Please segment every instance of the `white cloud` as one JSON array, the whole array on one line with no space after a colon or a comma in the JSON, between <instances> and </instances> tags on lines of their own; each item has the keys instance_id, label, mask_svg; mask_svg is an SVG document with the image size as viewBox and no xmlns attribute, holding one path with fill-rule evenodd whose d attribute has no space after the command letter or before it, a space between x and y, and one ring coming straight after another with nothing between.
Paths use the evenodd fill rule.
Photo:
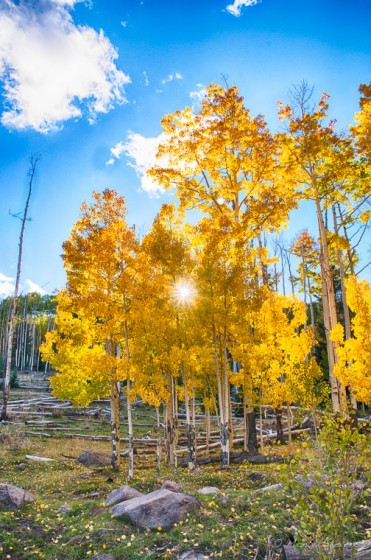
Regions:
<instances>
[{"instance_id":1,"label":"white cloud","mask_svg":"<svg viewBox=\"0 0 371 560\"><path fill-rule=\"evenodd\" d=\"M66 5L72 7L77 3L80 3L85 0L51 0L53 4L64 6Z\"/></svg>"},{"instance_id":2,"label":"white cloud","mask_svg":"<svg viewBox=\"0 0 371 560\"><path fill-rule=\"evenodd\" d=\"M143 71L143 74L145 82L145 86L149 86L149 82L150 84L149 80L148 75L146 71Z\"/></svg>"},{"instance_id":3,"label":"white cloud","mask_svg":"<svg viewBox=\"0 0 371 560\"><path fill-rule=\"evenodd\" d=\"M121 26L125 28L126 26L127 28L128 22L127 21L121 21Z\"/></svg>"},{"instance_id":4,"label":"white cloud","mask_svg":"<svg viewBox=\"0 0 371 560\"><path fill-rule=\"evenodd\" d=\"M198 82L197 87L198 89L194 91L191 91L189 95L191 99L193 102L193 108L195 109L199 107L202 101L205 98L206 94L206 90L204 86Z\"/></svg>"},{"instance_id":5,"label":"white cloud","mask_svg":"<svg viewBox=\"0 0 371 560\"><path fill-rule=\"evenodd\" d=\"M160 82L163 84L167 84L165 83L171 82L175 80L179 80L183 79L183 75L178 72L174 72L176 73L171 73L165 78Z\"/></svg>"},{"instance_id":6,"label":"white cloud","mask_svg":"<svg viewBox=\"0 0 371 560\"><path fill-rule=\"evenodd\" d=\"M125 102L124 87L131 79L117 68L115 64L118 54L102 30L98 32L87 26L75 25L70 12L77 0L42 0L35 2L0 0L0 78L3 82L5 106L1 119L2 124L10 128L23 129L30 128L45 133L60 128L65 120L81 117L84 112L88 112L90 122L100 113L106 113L117 103Z\"/></svg>"},{"instance_id":7,"label":"white cloud","mask_svg":"<svg viewBox=\"0 0 371 560\"><path fill-rule=\"evenodd\" d=\"M156 161L156 155L159 144L164 141L164 134L154 137L145 137L137 133L129 132L127 142L120 142L110 149L112 156L105 164L112 165L115 160L119 160L124 153L131 161L127 162L135 171L141 182L141 189L151 195L156 196L165 189L146 175L146 171L152 167ZM158 159L156 163L161 163Z\"/></svg>"},{"instance_id":8,"label":"white cloud","mask_svg":"<svg viewBox=\"0 0 371 560\"><path fill-rule=\"evenodd\" d=\"M241 15L241 11L242 7L249 7L257 5L262 0L234 0L233 4L227 5L226 10L236 17L238 17Z\"/></svg>"},{"instance_id":9,"label":"white cloud","mask_svg":"<svg viewBox=\"0 0 371 560\"><path fill-rule=\"evenodd\" d=\"M2 273L0 271L0 298L3 298L14 295L15 284L14 283L14 278L10 277L8 277Z\"/></svg>"},{"instance_id":10,"label":"white cloud","mask_svg":"<svg viewBox=\"0 0 371 560\"><path fill-rule=\"evenodd\" d=\"M111 151L112 156L106 163L106 165L112 165L115 163L116 159L120 159L122 154L125 153L125 143L121 141L120 142L116 144L113 148L110 148L110 153Z\"/></svg>"},{"instance_id":11,"label":"white cloud","mask_svg":"<svg viewBox=\"0 0 371 560\"><path fill-rule=\"evenodd\" d=\"M38 293L42 295L46 295L46 291L37 284L31 280L29 279L28 278L25 282L26 289L25 290L26 293Z\"/></svg>"},{"instance_id":12,"label":"white cloud","mask_svg":"<svg viewBox=\"0 0 371 560\"><path fill-rule=\"evenodd\" d=\"M15 279L4 274L0 272L0 298L5 298L14 295L15 287ZM36 292L42 295L46 294L45 290L31 280L27 279L24 284L25 285L20 287L20 293L32 293Z\"/></svg>"}]
</instances>

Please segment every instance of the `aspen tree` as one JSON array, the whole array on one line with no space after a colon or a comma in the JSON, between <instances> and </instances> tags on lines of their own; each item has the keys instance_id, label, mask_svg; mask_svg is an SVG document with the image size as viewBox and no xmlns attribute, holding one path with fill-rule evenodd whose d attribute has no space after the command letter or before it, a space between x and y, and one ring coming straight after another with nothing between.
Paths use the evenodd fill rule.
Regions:
<instances>
[{"instance_id":1,"label":"aspen tree","mask_svg":"<svg viewBox=\"0 0 371 560\"><path fill-rule=\"evenodd\" d=\"M312 332L315 333L315 321L313 303L313 288L312 283L313 279L317 283L318 274L316 271L319 266L319 249L314 239L309 234L307 230L306 230L299 234L290 248L290 252L299 258L298 273L299 271L299 279L301 286L300 290L304 295L304 303L307 303L307 297L309 300L309 306Z\"/></svg>"},{"instance_id":2,"label":"aspen tree","mask_svg":"<svg viewBox=\"0 0 371 560\"><path fill-rule=\"evenodd\" d=\"M279 229L287 219L288 212L295 206L295 197L277 172L276 145L266 126L264 119L261 115L253 117L245 107L236 87L224 88L213 84L208 87L200 110L196 112L189 108L164 117L162 122L165 140L158 150L158 163L148 173L167 189L174 189L182 208L199 210L207 216L210 229L222 231L231 249L236 248L236 253L250 253L252 242L261 232ZM227 325L217 327L214 321L212 326L216 376L220 383L218 391L226 408L222 412L220 419L223 445L225 449L222 453L224 463L228 464L229 456L228 448L230 411L227 332ZM223 268L224 256L218 250ZM225 299L224 308L229 305Z\"/></svg>"},{"instance_id":3,"label":"aspen tree","mask_svg":"<svg viewBox=\"0 0 371 560\"><path fill-rule=\"evenodd\" d=\"M184 226L182 215L176 211L175 205L163 205L155 220L152 228L148 235L143 239L142 248L151 270L149 277L148 284L144 289L147 294L151 294L146 300L151 302L154 317L158 317L158 325L163 326L162 337L155 322L152 326L152 340L165 377L168 396L165 405L165 430L166 452L167 458L170 464L176 463L175 447L177 442L178 432L177 404L178 396L176 379L181 380L186 412L186 428L188 447L189 469L194 469L194 435L191 419L191 403L188 390L189 373L186 369L187 345L190 331L185 320L187 313L187 299L184 292L189 289L191 281L192 261L189 250L190 242Z\"/></svg>"},{"instance_id":4,"label":"aspen tree","mask_svg":"<svg viewBox=\"0 0 371 560\"><path fill-rule=\"evenodd\" d=\"M106 189L103 193L93 192L93 204L83 203L80 217L73 228L70 237L63 245L63 256L67 277L67 288L58 297L57 320L57 330L47 336L47 341L42 347L43 357L52 363L59 373L52 378L53 394L60 398L69 398L78 406L84 406L99 396L109 396L111 401L112 451L112 467L118 470L120 463L120 431L119 382L126 379L128 386L128 416L130 425L131 369L129 344L130 332L130 305L136 272L135 259L138 243L132 230L126 223L126 210L124 198L117 196L115 191ZM132 434L130 429L129 437L129 478L133 473L133 457Z\"/></svg>"},{"instance_id":5,"label":"aspen tree","mask_svg":"<svg viewBox=\"0 0 371 560\"><path fill-rule=\"evenodd\" d=\"M339 323L331 333L331 338L341 344L338 350L339 360L335 367L335 371L343 383L351 385L353 391L356 399L367 404L371 404L371 340L370 333L371 311L371 288L369 283L365 280L358 280L353 276L345 281L347 296L347 302L353 313L353 317L351 321L351 325L353 332L352 338L344 340L344 329Z\"/></svg>"},{"instance_id":6,"label":"aspen tree","mask_svg":"<svg viewBox=\"0 0 371 560\"><path fill-rule=\"evenodd\" d=\"M331 264L330 260L327 225L323 213L337 201L345 202L353 184L353 174L348 181L344 180L345 172L353 167L353 153L348 139L343 140L334 133L334 122L326 123L329 94L323 93L317 106L311 106L312 91L305 82L292 91L292 104L285 106L279 101L279 118L287 123L286 132L277 136L280 147L280 156L282 168L290 180L290 185L301 194L302 198L313 202L316 212L318 225L320 248L320 264L322 287L322 296L327 346L333 411L345 414L347 407L345 388L334 375L334 366L338 358L336 353L337 343L331 340L330 335L331 330L336 327L338 320Z\"/></svg>"}]
</instances>

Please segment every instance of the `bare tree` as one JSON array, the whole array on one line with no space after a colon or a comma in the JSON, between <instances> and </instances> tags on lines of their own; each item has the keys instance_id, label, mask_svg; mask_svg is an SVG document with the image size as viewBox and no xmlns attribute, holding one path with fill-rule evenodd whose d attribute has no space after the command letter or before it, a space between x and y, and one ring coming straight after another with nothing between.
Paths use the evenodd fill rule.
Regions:
<instances>
[{"instance_id":1,"label":"bare tree","mask_svg":"<svg viewBox=\"0 0 371 560\"><path fill-rule=\"evenodd\" d=\"M28 213L32 192L33 182L38 162L40 161L40 156L34 153L30 158L30 163L27 175L29 179L28 184L28 193L25 206L23 211L16 215L21 221L21 227L19 240L19 244L17 268L16 280L10 322L7 351L5 374L3 381L3 406L1 414L1 420L6 420L8 417L8 405L10 394L10 380L12 353L13 347L14 330L16 314L16 310L19 293L22 260L24 235L26 223L28 219Z\"/></svg>"}]
</instances>

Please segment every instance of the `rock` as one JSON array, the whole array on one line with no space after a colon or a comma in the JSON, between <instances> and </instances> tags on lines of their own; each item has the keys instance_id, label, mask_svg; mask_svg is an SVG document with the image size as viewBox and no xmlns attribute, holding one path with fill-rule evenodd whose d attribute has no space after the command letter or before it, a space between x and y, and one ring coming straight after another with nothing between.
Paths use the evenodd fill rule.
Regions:
<instances>
[{"instance_id":1,"label":"rock","mask_svg":"<svg viewBox=\"0 0 371 560\"><path fill-rule=\"evenodd\" d=\"M371 560L371 539L363 541L354 543L349 543L345 545L344 550L344 556L345 560L352 560L350 559L359 560Z\"/></svg>"},{"instance_id":2,"label":"rock","mask_svg":"<svg viewBox=\"0 0 371 560\"><path fill-rule=\"evenodd\" d=\"M22 489L12 485L8 484L0 483L0 508L8 510L16 510L22 508L26 503L30 503L35 501L35 497L30 493Z\"/></svg>"},{"instance_id":3,"label":"rock","mask_svg":"<svg viewBox=\"0 0 371 560\"><path fill-rule=\"evenodd\" d=\"M226 496L222 496L220 500L220 503L225 507L230 506L231 502L231 501L230 497Z\"/></svg>"},{"instance_id":4,"label":"rock","mask_svg":"<svg viewBox=\"0 0 371 560\"><path fill-rule=\"evenodd\" d=\"M21 463L17 465L18 469L23 470L27 469L26 468L26 464L25 463Z\"/></svg>"},{"instance_id":5,"label":"rock","mask_svg":"<svg viewBox=\"0 0 371 560\"><path fill-rule=\"evenodd\" d=\"M169 480L165 480L162 485L161 488L163 489L167 489L174 492L183 492L183 489L181 485L173 481Z\"/></svg>"},{"instance_id":6,"label":"rock","mask_svg":"<svg viewBox=\"0 0 371 560\"><path fill-rule=\"evenodd\" d=\"M96 556L91 559L93 560L115 560L114 556L111 554L102 554L97 556Z\"/></svg>"},{"instance_id":7,"label":"rock","mask_svg":"<svg viewBox=\"0 0 371 560\"><path fill-rule=\"evenodd\" d=\"M307 492L314 486L318 484L318 480L316 481L313 476L305 476L305 477L300 474L296 474L295 477L296 481L301 485L303 489Z\"/></svg>"},{"instance_id":8,"label":"rock","mask_svg":"<svg viewBox=\"0 0 371 560\"><path fill-rule=\"evenodd\" d=\"M344 560L371 560L371 540L367 540L365 541L345 544L344 549ZM294 545L284 545L282 552L282 560L308 560L311 558L308 556L304 556L298 551Z\"/></svg>"},{"instance_id":9,"label":"rock","mask_svg":"<svg viewBox=\"0 0 371 560\"><path fill-rule=\"evenodd\" d=\"M87 467L100 467L109 466L111 463L111 458L108 454L94 452L90 451L84 451L77 459L77 461Z\"/></svg>"},{"instance_id":10,"label":"rock","mask_svg":"<svg viewBox=\"0 0 371 560\"><path fill-rule=\"evenodd\" d=\"M295 479L301 486L305 492L309 492L312 487L319 485L323 486L326 482L326 478L324 476L318 477L314 477L310 475L304 477L300 474L296 474ZM350 483L354 491L358 493L362 493L365 489L367 485L365 481L361 479L355 479Z\"/></svg>"},{"instance_id":11,"label":"rock","mask_svg":"<svg viewBox=\"0 0 371 560\"><path fill-rule=\"evenodd\" d=\"M178 560L208 560L209 556L204 555L203 553L192 550L188 550L181 552L178 557Z\"/></svg>"},{"instance_id":12,"label":"rock","mask_svg":"<svg viewBox=\"0 0 371 560\"><path fill-rule=\"evenodd\" d=\"M70 512L72 510L72 506L69 504L63 504L57 511L57 513L61 513L64 514Z\"/></svg>"},{"instance_id":13,"label":"rock","mask_svg":"<svg viewBox=\"0 0 371 560\"><path fill-rule=\"evenodd\" d=\"M129 486L125 485L111 492L108 496L105 503L106 506L112 506L125 501L138 497L143 496L143 494L135 489Z\"/></svg>"},{"instance_id":14,"label":"rock","mask_svg":"<svg viewBox=\"0 0 371 560\"><path fill-rule=\"evenodd\" d=\"M355 491L359 493L362 493L365 489L367 485L366 482L360 479L357 479L352 482L352 486Z\"/></svg>"},{"instance_id":15,"label":"rock","mask_svg":"<svg viewBox=\"0 0 371 560\"><path fill-rule=\"evenodd\" d=\"M197 491L198 494L206 495L215 494L219 494L220 492L219 488L208 486L203 488L202 488Z\"/></svg>"},{"instance_id":16,"label":"rock","mask_svg":"<svg viewBox=\"0 0 371 560\"><path fill-rule=\"evenodd\" d=\"M255 490L255 492L260 492L277 491L281 490L284 488L283 484L279 483L279 484L272 485Z\"/></svg>"},{"instance_id":17,"label":"rock","mask_svg":"<svg viewBox=\"0 0 371 560\"><path fill-rule=\"evenodd\" d=\"M290 544L291 545L284 545L282 548L282 560L309 560L309 558L310 557L301 555L301 554L294 545Z\"/></svg>"},{"instance_id":18,"label":"rock","mask_svg":"<svg viewBox=\"0 0 371 560\"><path fill-rule=\"evenodd\" d=\"M160 489L149 494L120 503L114 506L110 511L113 516L118 517L124 516L129 518L134 524L143 528L152 529L161 528L167 530L184 518L186 514L191 512L200 507L198 500L193 496L175 492L165 489Z\"/></svg>"},{"instance_id":19,"label":"rock","mask_svg":"<svg viewBox=\"0 0 371 560\"><path fill-rule=\"evenodd\" d=\"M266 475L261 473L255 473L255 472L248 475L249 480L250 480L253 482L260 482L266 478Z\"/></svg>"}]
</instances>

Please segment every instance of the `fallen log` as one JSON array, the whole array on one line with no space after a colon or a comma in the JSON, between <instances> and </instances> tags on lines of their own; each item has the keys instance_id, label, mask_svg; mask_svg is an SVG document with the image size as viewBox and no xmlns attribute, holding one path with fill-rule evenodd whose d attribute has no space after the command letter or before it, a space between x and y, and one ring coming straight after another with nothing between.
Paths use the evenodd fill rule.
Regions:
<instances>
[{"instance_id":1,"label":"fallen log","mask_svg":"<svg viewBox=\"0 0 371 560\"><path fill-rule=\"evenodd\" d=\"M28 455L26 455L26 459L33 461L44 462L55 462L55 459L44 457Z\"/></svg>"},{"instance_id":2,"label":"fallen log","mask_svg":"<svg viewBox=\"0 0 371 560\"><path fill-rule=\"evenodd\" d=\"M32 436L45 437L50 438L51 436L51 435L46 433L40 432L25 432L25 435L28 436Z\"/></svg>"}]
</instances>

